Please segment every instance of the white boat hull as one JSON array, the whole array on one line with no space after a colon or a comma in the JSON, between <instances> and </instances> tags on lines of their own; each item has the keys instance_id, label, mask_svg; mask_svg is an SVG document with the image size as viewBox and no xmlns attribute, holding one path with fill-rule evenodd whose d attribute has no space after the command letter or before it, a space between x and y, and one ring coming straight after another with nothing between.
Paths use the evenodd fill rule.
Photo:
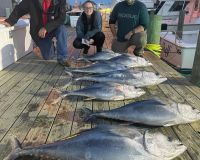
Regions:
<instances>
[{"instance_id":1,"label":"white boat hull","mask_svg":"<svg viewBox=\"0 0 200 160\"><path fill-rule=\"evenodd\" d=\"M196 50L196 46L198 35L198 31L184 31L183 34L183 38L184 39L180 40L171 32L162 32L161 35L161 39L160 43L162 47L161 58L167 62L175 67L176 69L181 70L191 70L193 66L193 63Z\"/></svg>"},{"instance_id":2,"label":"white boat hull","mask_svg":"<svg viewBox=\"0 0 200 160\"><path fill-rule=\"evenodd\" d=\"M0 30L0 34L1 38L0 43L0 70L1 70L20 59L22 57L29 53L33 50L33 43L31 37L29 33L29 24L28 20L19 20L17 24L13 27L1 27Z\"/></svg>"}]
</instances>

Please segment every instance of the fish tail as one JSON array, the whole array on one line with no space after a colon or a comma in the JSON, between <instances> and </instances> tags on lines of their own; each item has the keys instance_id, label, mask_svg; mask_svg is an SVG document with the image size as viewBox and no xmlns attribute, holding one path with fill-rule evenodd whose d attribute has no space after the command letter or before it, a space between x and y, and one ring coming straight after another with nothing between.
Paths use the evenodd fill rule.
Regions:
<instances>
[{"instance_id":1,"label":"fish tail","mask_svg":"<svg viewBox=\"0 0 200 160\"><path fill-rule=\"evenodd\" d=\"M11 153L6 157L2 160L13 160L17 159L19 155L18 153L21 149L22 151L21 146L19 141L16 137L12 137L10 141L12 149Z\"/></svg>"},{"instance_id":2,"label":"fish tail","mask_svg":"<svg viewBox=\"0 0 200 160\"><path fill-rule=\"evenodd\" d=\"M69 87L73 82L73 77L71 77L68 83L63 86L62 88L65 89Z\"/></svg>"},{"instance_id":3,"label":"fish tail","mask_svg":"<svg viewBox=\"0 0 200 160\"><path fill-rule=\"evenodd\" d=\"M86 122L91 121L94 117L92 114L92 110L88 108L82 108L78 110L79 117L82 119Z\"/></svg>"},{"instance_id":4,"label":"fish tail","mask_svg":"<svg viewBox=\"0 0 200 160\"><path fill-rule=\"evenodd\" d=\"M65 67L65 70L64 70L66 74L67 74L71 77L73 78L74 77L72 73L72 72L69 67Z\"/></svg>"},{"instance_id":5,"label":"fish tail","mask_svg":"<svg viewBox=\"0 0 200 160\"><path fill-rule=\"evenodd\" d=\"M87 58L83 57L79 58L76 60L81 61L90 62Z\"/></svg>"},{"instance_id":6,"label":"fish tail","mask_svg":"<svg viewBox=\"0 0 200 160\"><path fill-rule=\"evenodd\" d=\"M63 91L65 92L59 92L59 97L52 101L54 102L50 103L53 105L57 104L62 101L62 99L66 97L67 95L68 97L69 92L67 91Z\"/></svg>"}]
</instances>

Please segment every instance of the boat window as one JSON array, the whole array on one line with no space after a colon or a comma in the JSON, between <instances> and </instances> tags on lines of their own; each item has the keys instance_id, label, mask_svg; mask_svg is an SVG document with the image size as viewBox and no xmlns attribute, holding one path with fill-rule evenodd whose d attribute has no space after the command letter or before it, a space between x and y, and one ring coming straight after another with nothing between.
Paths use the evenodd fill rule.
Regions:
<instances>
[{"instance_id":1,"label":"boat window","mask_svg":"<svg viewBox=\"0 0 200 160\"><path fill-rule=\"evenodd\" d=\"M198 4L199 6L198 2L199 3L197 0L195 1L194 10L198 10Z\"/></svg>"},{"instance_id":2,"label":"boat window","mask_svg":"<svg viewBox=\"0 0 200 160\"><path fill-rule=\"evenodd\" d=\"M172 6L169 11L179 11L184 10L186 6L189 2L190 1L175 1L173 5Z\"/></svg>"},{"instance_id":3,"label":"boat window","mask_svg":"<svg viewBox=\"0 0 200 160\"><path fill-rule=\"evenodd\" d=\"M159 3L158 2L155 12L156 15L165 3L167 1L163 1Z\"/></svg>"}]
</instances>

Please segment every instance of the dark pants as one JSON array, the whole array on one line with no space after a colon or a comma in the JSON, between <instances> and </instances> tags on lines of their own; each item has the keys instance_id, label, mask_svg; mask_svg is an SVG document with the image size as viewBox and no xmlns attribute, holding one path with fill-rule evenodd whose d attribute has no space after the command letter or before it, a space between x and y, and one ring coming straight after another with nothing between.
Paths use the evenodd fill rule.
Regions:
<instances>
[{"instance_id":1,"label":"dark pants","mask_svg":"<svg viewBox=\"0 0 200 160\"><path fill-rule=\"evenodd\" d=\"M56 29L50 33L44 38L40 38L39 42L37 42L37 44L41 51L42 55L45 60L51 59L51 58L53 54L53 47L52 38L55 37L56 37L57 43L56 41L57 51L57 59L60 60L66 60L67 58L67 37L66 28L63 24Z\"/></svg>"},{"instance_id":2,"label":"dark pants","mask_svg":"<svg viewBox=\"0 0 200 160\"><path fill-rule=\"evenodd\" d=\"M91 45L95 45L97 50L97 52L101 52L102 50L103 45L105 38L105 36L103 32L99 32L97 33L92 37L89 38L94 40L94 43ZM88 50L89 50L90 47L84 44L82 44L82 39L77 37L74 41L73 44L74 47L78 49L82 49L85 48L83 49L87 51Z\"/></svg>"},{"instance_id":3,"label":"dark pants","mask_svg":"<svg viewBox=\"0 0 200 160\"><path fill-rule=\"evenodd\" d=\"M112 50L115 52L119 52L119 53L123 52L127 52L128 47L132 45L134 45L136 47L134 51L134 54L138 56L142 55L147 42L147 36L146 31L144 32L135 33L130 39L130 40L124 42L120 42L116 40L113 40L112 45Z\"/></svg>"}]
</instances>

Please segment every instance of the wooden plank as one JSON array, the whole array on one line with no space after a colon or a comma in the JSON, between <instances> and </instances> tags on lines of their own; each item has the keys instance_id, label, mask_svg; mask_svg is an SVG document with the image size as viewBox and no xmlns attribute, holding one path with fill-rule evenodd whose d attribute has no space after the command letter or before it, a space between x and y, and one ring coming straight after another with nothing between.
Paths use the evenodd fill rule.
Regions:
<instances>
[{"instance_id":1,"label":"wooden plank","mask_svg":"<svg viewBox=\"0 0 200 160\"><path fill-rule=\"evenodd\" d=\"M76 119L74 118L76 109L77 97L70 97L72 98L67 98L63 99L61 105L57 114L53 125L50 133L48 137L47 143L56 141L57 140L62 139L70 135L71 133L71 132L73 121L77 121L77 122L79 126L79 119ZM67 91L79 89L81 87L76 84L76 83L69 86L65 89L63 89L63 85L64 87L69 80L70 82L70 77L68 76L64 73L60 78L56 86L57 90L67 90ZM73 57L79 53L75 53L80 51L74 49L72 45L69 48L69 52L70 52L72 56L70 57ZM71 64L76 66L77 64L73 62L75 64ZM73 38L70 39L73 40Z\"/></svg>"},{"instance_id":2,"label":"wooden plank","mask_svg":"<svg viewBox=\"0 0 200 160\"><path fill-rule=\"evenodd\" d=\"M92 128L91 127L91 123L89 122L90 123L85 123L84 124L83 119L80 119L79 114L79 110L81 110L81 109L86 107L92 110L93 110L93 101L90 100L88 101L83 100L83 98L79 97L77 100L76 108L74 112L75 112L74 115L74 119L72 124L71 129L70 135L72 135L80 132L84 130ZM90 82L87 82L85 81L83 82L77 82L77 84L79 88L83 88L94 83ZM95 50L94 46L92 49L91 47L88 53L90 54L94 54ZM80 77L83 74L79 74ZM78 63L77 65L79 65Z\"/></svg>"},{"instance_id":3,"label":"wooden plank","mask_svg":"<svg viewBox=\"0 0 200 160\"><path fill-rule=\"evenodd\" d=\"M39 121L35 123L36 128L32 129L27 136L25 142L24 140L24 144L28 144L34 140L34 144L33 145L43 144L47 142L52 142L61 138L64 138L62 137L63 135L61 134L64 134L65 138L69 132L70 131L65 129L69 127L65 127L62 125L68 126L70 122L68 120L68 123L62 123L67 121L65 120L68 119L69 119L70 114L68 108L69 110L70 105L64 100L63 101L62 99L61 104L60 103L53 105L50 104L44 105L43 109L41 111L36 120L40 119L39 120ZM59 67L57 73L62 73L55 87L58 91L65 85L67 80L66 77L67 77L65 73L63 72L63 68L61 71ZM73 52L73 49L68 45L68 50L69 56L70 58ZM40 126L40 122L41 118L46 124L44 128L44 126ZM69 45L71 41L72 40L72 36L70 36L69 38ZM42 136L37 137L38 132L42 133L40 135ZM66 115L68 117L63 117ZM59 135L56 134L59 132ZM46 110L50 110L50 112L48 111Z\"/></svg>"},{"instance_id":4,"label":"wooden plank","mask_svg":"<svg viewBox=\"0 0 200 160\"><path fill-rule=\"evenodd\" d=\"M162 68L162 74L167 75L169 77L173 77L171 78L177 79L180 85L183 85L194 94L199 98L200 98L200 88L194 85L187 80L189 79L187 79L179 73L174 69L164 62L162 61L156 56L149 52L145 52L145 57L150 60L150 61L154 63L159 62L159 67Z\"/></svg>"},{"instance_id":5,"label":"wooden plank","mask_svg":"<svg viewBox=\"0 0 200 160\"><path fill-rule=\"evenodd\" d=\"M14 102L32 82L37 75L38 75L45 65L44 63L42 64L39 63L38 65L34 66L32 72L26 73L26 76L15 86L6 94L1 97L2 100L0 102L0 118L3 113L4 115L4 113Z\"/></svg>"},{"instance_id":6,"label":"wooden plank","mask_svg":"<svg viewBox=\"0 0 200 160\"><path fill-rule=\"evenodd\" d=\"M10 74L11 71L18 69L19 66L20 68L20 64L22 64L26 62L26 63L32 60L33 55L30 53L28 54L22 58L20 59L16 62L12 64L0 71L0 77L7 75L5 74Z\"/></svg>"},{"instance_id":7,"label":"wooden plank","mask_svg":"<svg viewBox=\"0 0 200 160\"><path fill-rule=\"evenodd\" d=\"M4 85L7 81L7 84L9 80L13 78L14 78L20 74L22 74L21 70L22 71L25 67L27 69L25 70L30 70L30 67L33 67L33 65L30 65L33 60L32 59L28 59L30 60L27 60L27 62L22 62L17 65L18 66L13 65L16 67L11 70L7 72L8 73L1 76L0 77L0 86ZM2 71L0 71L4 73L5 71L6 73L6 69ZM1 95L1 91L0 93Z\"/></svg>"},{"instance_id":8,"label":"wooden plank","mask_svg":"<svg viewBox=\"0 0 200 160\"><path fill-rule=\"evenodd\" d=\"M1 157L3 158L8 152L7 148L10 146L6 143L10 137L9 134L13 134L17 136L21 142L23 141L26 135L32 126L34 121L44 104L44 100L46 96L45 92L46 93L48 93L51 87L52 87L56 80L54 76L57 75L57 71L54 73L54 67L57 65L52 63L53 64L50 64L46 65L42 71L27 88L22 95L18 98L18 102L13 103L13 104L6 113L4 117L1 118L4 118L4 119L0 119L0 123L5 123L5 125L1 125L3 130L2 131L0 135L1 135L1 145L4 145L3 149L1 148L4 152L1 153L0 156ZM8 120L7 123L4 122L5 116ZM53 72L55 75L52 75ZM9 114L12 113L12 115Z\"/></svg>"},{"instance_id":9,"label":"wooden plank","mask_svg":"<svg viewBox=\"0 0 200 160\"><path fill-rule=\"evenodd\" d=\"M24 142L22 143L25 145L30 145L31 142L31 146L33 145L44 144L48 138L49 132L52 126L56 115L60 106L60 104L59 103L55 105L51 104L51 103L56 96L57 98L57 94L52 91L52 85L47 84L49 88L51 94L48 97L48 98L37 117L32 127L26 137ZM56 83L63 71L60 66L57 66L51 75L51 77L54 77L54 84Z\"/></svg>"}]
</instances>

